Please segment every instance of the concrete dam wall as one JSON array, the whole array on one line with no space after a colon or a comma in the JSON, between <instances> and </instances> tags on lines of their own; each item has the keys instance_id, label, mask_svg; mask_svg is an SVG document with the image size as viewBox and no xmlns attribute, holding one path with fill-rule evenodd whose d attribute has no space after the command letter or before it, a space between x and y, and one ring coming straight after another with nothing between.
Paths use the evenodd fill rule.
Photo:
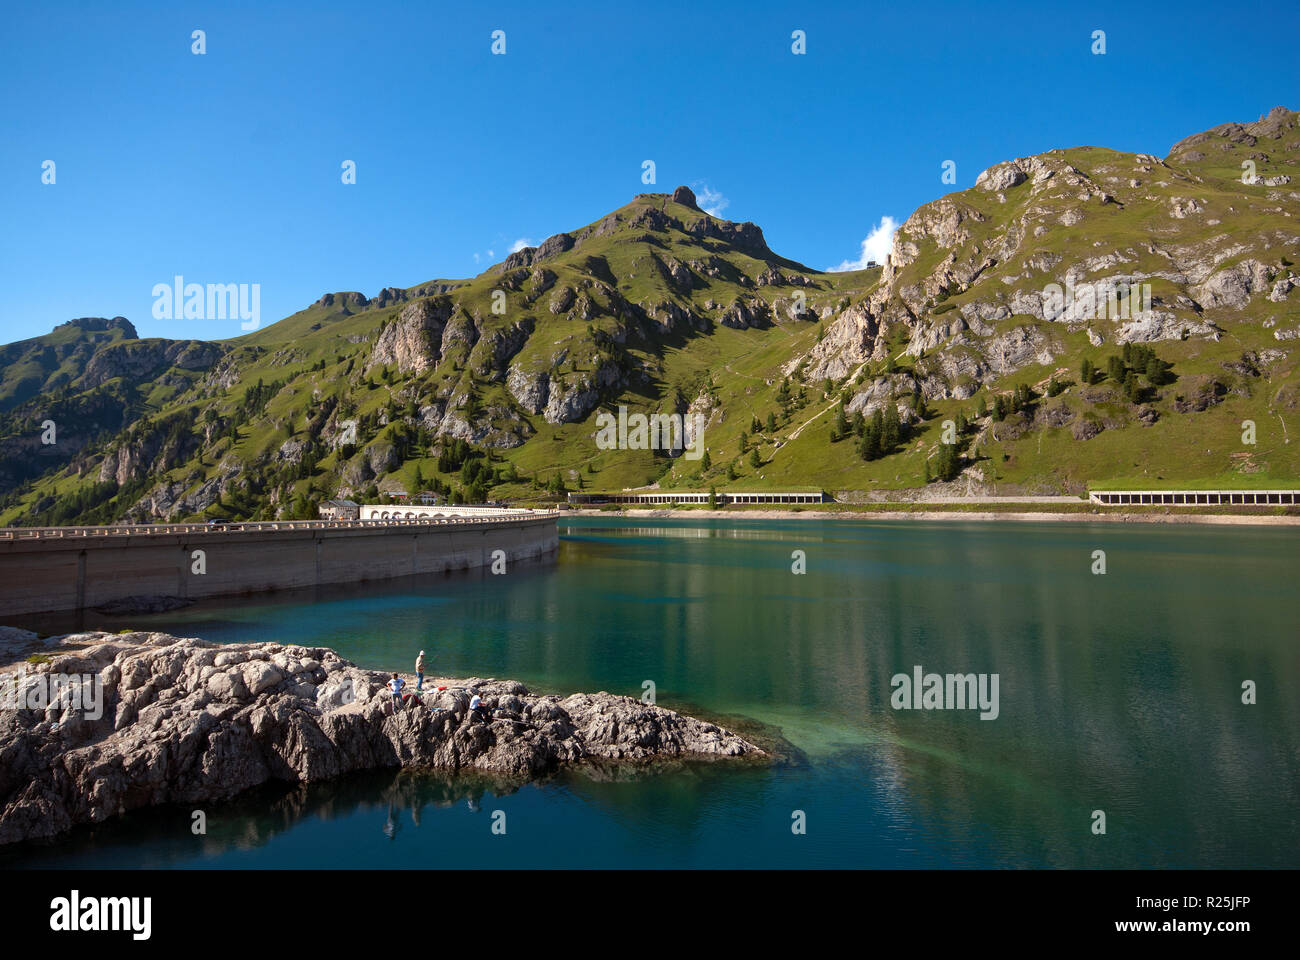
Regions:
<instances>
[{"instance_id":1,"label":"concrete dam wall","mask_svg":"<svg viewBox=\"0 0 1300 960\"><path fill-rule=\"evenodd\" d=\"M172 596L195 599L430 574L492 565L496 558L511 563L545 556L557 551L558 535L555 513L529 515L380 521L259 522L227 525L167 524L109 527L23 528L0 530L0 623L4 616L86 609L134 596Z\"/></svg>"}]
</instances>

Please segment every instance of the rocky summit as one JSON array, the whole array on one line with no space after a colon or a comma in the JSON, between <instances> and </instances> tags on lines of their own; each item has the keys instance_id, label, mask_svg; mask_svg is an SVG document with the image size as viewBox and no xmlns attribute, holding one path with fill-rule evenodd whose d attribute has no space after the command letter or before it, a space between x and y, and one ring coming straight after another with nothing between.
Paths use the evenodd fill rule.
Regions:
<instances>
[{"instance_id":1,"label":"rocky summit","mask_svg":"<svg viewBox=\"0 0 1300 960\"><path fill-rule=\"evenodd\" d=\"M34 525L135 520L306 518L328 496L373 500L391 491L429 490L456 501L541 499L580 489L822 488L839 499L931 493L1077 493L1097 484L1288 487L1300 473L1300 292L1300 124L1294 111L1279 106L1253 121L1220 124L1179 141L1163 156L1082 145L1002 161L972 177L970 185L922 205L898 229L885 264L831 272L776 254L756 223L726 221L701 209L690 187L641 195L586 226L570 226L467 279L437 279L377 293L331 292L280 322L218 342L141 338L124 319L72 321L41 337L0 348L0 523ZM597 441L599 415L619 408L702 419L707 457L690 461L659 450L604 449Z\"/></svg>"},{"instance_id":2,"label":"rocky summit","mask_svg":"<svg viewBox=\"0 0 1300 960\"><path fill-rule=\"evenodd\" d=\"M223 645L157 633L86 633L62 638L5 689L0 712L0 844L54 836L79 824L97 823L131 810L162 804L223 800L266 782L306 783L330 779L354 771L404 767L457 772L471 769L514 778L538 778L562 765L595 762L641 764L663 759L766 758L764 751L725 729L636 699L608 694L536 695L514 680L426 678L426 697L395 710L383 673L360 669L331 650L267 643ZM469 716L469 702L480 695L491 719Z\"/></svg>"}]
</instances>

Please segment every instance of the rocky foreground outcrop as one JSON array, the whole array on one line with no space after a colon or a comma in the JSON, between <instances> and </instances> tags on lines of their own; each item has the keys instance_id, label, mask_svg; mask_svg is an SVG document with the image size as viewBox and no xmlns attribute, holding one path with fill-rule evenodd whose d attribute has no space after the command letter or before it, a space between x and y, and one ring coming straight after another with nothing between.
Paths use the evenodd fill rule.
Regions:
<instances>
[{"instance_id":1,"label":"rocky foreground outcrop","mask_svg":"<svg viewBox=\"0 0 1300 960\"><path fill-rule=\"evenodd\" d=\"M536 696L515 680L426 678L426 699L394 710L383 673L361 669L329 649L265 643L226 645L156 633L71 635L7 676L11 680L0 693L0 844L54 836L78 824L99 822L127 811L159 804L224 800L267 781L316 782L371 768L419 767L448 771L471 769L516 777L536 777L563 765L589 761L642 763L662 758L766 757L763 750L719 726L611 693ZM482 697L492 719L470 718L468 706L473 693Z\"/></svg>"}]
</instances>

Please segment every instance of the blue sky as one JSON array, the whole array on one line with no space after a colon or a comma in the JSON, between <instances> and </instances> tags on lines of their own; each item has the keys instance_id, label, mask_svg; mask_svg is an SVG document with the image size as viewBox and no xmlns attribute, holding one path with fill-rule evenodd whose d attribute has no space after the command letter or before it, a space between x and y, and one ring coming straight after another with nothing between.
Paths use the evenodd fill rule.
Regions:
<instances>
[{"instance_id":1,"label":"blue sky","mask_svg":"<svg viewBox=\"0 0 1300 960\"><path fill-rule=\"evenodd\" d=\"M518 243L585 225L644 191L670 191L681 182L722 196L720 216L759 223L775 251L822 270L859 257L863 240L886 215L901 221L926 200L972 185L980 170L1003 159L1081 143L1163 154L1181 137L1229 120L1252 121L1277 104L1300 107L1293 24L1276 3L1182 3L1162 10L1135 4L960 4L590 3L143 4L10 4L0 36L0 210L2 214L0 341L35 336L72 317L127 315L145 336L224 338L240 334L238 320L156 320L152 288L180 273L191 283L260 283L263 325L303 308L326 291L378 289L479 273ZM505 30L506 55L491 55L491 33ZM1106 55L1091 54L1091 33L1106 31ZM956 187L940 182L944 160L956 162ZM657 184L642 185L642 162L655 161ZM357 184L340 182L345 160L356 162ZM790 52L795 29L806 32L806 54ZM195 29L206 31L206 54L191 53ZM40 182L46 159L56 161L54 185Z\"/></svg>"}]
</instances>

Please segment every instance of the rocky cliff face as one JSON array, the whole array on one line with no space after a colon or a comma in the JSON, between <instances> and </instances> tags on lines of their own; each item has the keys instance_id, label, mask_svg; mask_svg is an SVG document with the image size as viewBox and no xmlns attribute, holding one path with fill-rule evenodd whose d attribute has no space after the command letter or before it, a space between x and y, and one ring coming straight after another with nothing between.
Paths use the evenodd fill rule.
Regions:
<instances>
[{"instance_id":1,"label":"rocky cliff face","mask_svg":"<svg viewBox=\"0 0 1300 960\"><path fill-rule=\"evenodd\" d=\"M100 822L129 810L165 803L195 803L226 799L267 781L314 782L361 770L414 767L451 771L473 769L523 777L541 776L561 765L595 761L643 763L662 758L766 757L761 749L722 728L626 697L602 693L558 697L532 694L518 682L491 679L427 680L428 698L395 711L382 673L360 669L328 649L266 644L218 645L156 633L98 634L64 637L64 649L10 686L0 717L0 843L55 836L78 824ZM102 717L91 719L84 708L94 684L101 684ZM491 717L487 720L468 716L471 695L481 695ZM66 680L52 703L42 702L39 691L59 688L50 677Z\"/></svg>"},{"instance_id":2,"label":"rocky cliff face","mask_svg":"<svg viewBox=\"0 0 1300 960\"><path fill-rule=\"evenodd\" d=\"M1179 142L1166 159L1093 148L1062 150L1000 163L979 174L974 187L920 207L897 232L878 289L837 316L820 343L784 368L791 373L802 363L806 380L840 379L885 356L927 358L921 365L935 383L929 394L959 399L1026 365L1049 363L1071 351L1068 334L1085 333L1093 345L1222 338L1225 328L1243 320L1276 330L1275 339L1286 339L1290 324L1284 305L1300 278L1285 254L1300 247L1300 191L1271 189L1291 182L1286 172L1243 183L1241 159L1265 169L1290 170L1300 161L1300 129L1296 114L1279 107L1256 123L1226 125ZM1150 307L1140 312L1126 298L1146 286L1153 292Z\"/></svg>"},{"instance_id":3,"label":"rocky cliff face","mask_svg":"<svg viewBox=\"0 0 1300 960\"><path fill-rule=\"evenodd\" d=\"M316 306L334 308L347 315L373 308L379 308L409 302L415 299L434 296L452 291L464 285L461 281L435 281L408 289L385 287L376 297L371 298L355 291L336 292L323 294L316 302Z\"/></svg>"},{"instance_id":4,"label":"rocky cliff face","mask_svg":"<svg viewBox=\"0 0 1300 960\"><path fill-rule=\"evenodd\" d=\"M134 381L152 378L171 367L192 371L202 371L212 368L225 352L218 344L194 340L176 341L151 339L123 341L101 349L90 360L80 382L84 387L92 388L118 377Z\"/></svg>"},{"instance_id":5,"label":"rocky cliff face","mask_svg":"<svg viewBox=\"0 0 1300 960\"><path fill-rule=\"evenodd\" d=\"M441 360L443 331L454 310L451 300L443 295L429 299L416 301L403 309L395 321L384 328L374 346L366 370L392 363L402 374L421 373Z\"/></svg>"}]
</instances>

